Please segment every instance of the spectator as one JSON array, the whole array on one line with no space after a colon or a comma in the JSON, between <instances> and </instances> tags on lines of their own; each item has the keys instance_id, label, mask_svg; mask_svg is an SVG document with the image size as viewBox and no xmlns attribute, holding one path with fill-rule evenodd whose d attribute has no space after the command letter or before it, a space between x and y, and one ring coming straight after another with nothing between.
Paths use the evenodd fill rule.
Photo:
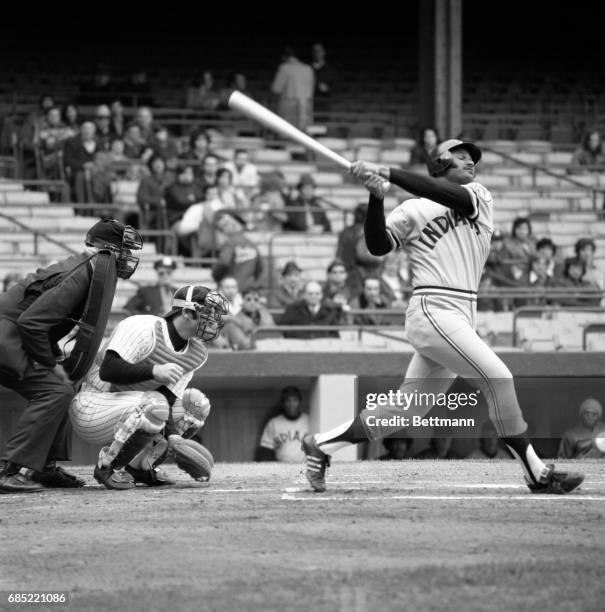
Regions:
<instances>
[{"instance_id":1,"label":"spectator","mask_svg":"<svg viewBox=\"0 0 605 612\"><path fill-rule=\"evenodd\" d=\"M571 163L571 167L584 166L601 166L605 165L605 152L603 149L600 133L596 130L592 130L585 133L581 144L574 152ZM572 171L577 171L577 168L572 168Z\"/></svg>"},{"instance_id":2,"label":"spectator","mask_svg":"<svg viewBox=\"0 0 605 612\"><path fill-rule=\"evenodd\" d=\"M124 308L132 315L139 315L146 314L150 315L161 316L166 313L170 312L172 301L174 294L178 288L172 284L172 275L177 266L176 262L170 257L163 257L154 263L154 269L157 275L157 282L153 285L143 286L139 287L135 295L129 299Z\"/></svg>"},{"instance_id":3,"label":"spectator","mask_svg":"<svg viewBox=\"0 0 605 612\"><path fill-rule=\"evenodd\" d=\"M224 162L223 167L229 170L232 175L232 182L238 201L241 202L242 207L248 207L254 197L258 193L259 187L259 176L257 167L249 161L249 155L247 150L243 149L235 149L233 161Z\"/></svg>"},{"instance_id":4,"label":"spectator","mask_svg":"<svg viewBox=\"0 0 605 612\"><path fill-rule=\"evenodd\" d=\"M528 299L515 299L513 304L517 307L529 305L546 305L552 303L546 297L538 295L541 289L551 288L556 286L557 282L548 276L548 262L544 259L535 254L530 256L526 271L518 282L519 286L537 289L531 294L535 296Z\"/></svg>"},{"instance_id":5,"label":"spectator","mask_svg":"<svg viewBox=\"0 0 605 612\"><path fill-rule=\"evenodd\" d=\"M190 87L187 89L185 105L188 108L210 111L216 109L222 99L219 91L215 87L214 79L212 74L209 70L205 70L194 79Z\"/></svg>"},{"instance_id":6,"label":"spectator","mask_svg":"<svg viewBox=\"0 0 605 612\"><path fill-rule=\"evenodd\" d=\"M18 273L9 273L4 276L3 282L3 292L6 292L21 281L23 277Z\"/></svg>"},{"instance_id":7,"label":"spectator","mask_svg":"<svg viewBox=\"0 0 605 612\"><path fill-rule=\"evenodd\" d=\"M504 236L500 229L495 229L492 235L490 249L483 273L480 285L480 293L493 288L518 286L518 281L514 280L512 274L510 260L512 259L511 255L506 247ZM484 298L480 295L478 301L478 310L503 311L507 311L511 309L512 305L512 300L503 298Z\"/></svg>"},{"instance_id":8,"label":"spectator","mask_svg":"<svg viewBox=\"0 0 605 612\"><path fill-rule=\"evenodd\" d=\"M335 80L335 74L331 66L326 60L326 51L324 45L320 43L313 43L311 53L312 58L311 65L314 75L314 112L329 112L330 108L330 101Z\"/></svg>"},{"instance_id":9,"label":"spectator","mask_svg":"<svg viewBox=\"0 0 605 612\"><path fill-rule=\"evenodd\" d=\"M435 429L431 438L429 447L415 455L414 459L460 459L461 457L451 449L453 441L452 431L445 427L440 427L439 429Z\"/></svg>"},{"instance_id":10,"label":"spectator","mask_svg":"<svg viewBox=\"0 0 605 612\"><path fill-rule=\"evenodd\" d=\"M260 291L253 287L249 287L242 292L243 303L240 312L232 316L227 319L223 330L223 334L227 340L232 350L247 350L254 349L256 340L253 334L259 327L269 327L276 326L272 316L262 304Z\"/></svg>"},{"instance_id":11,"label":"spectator","mask_svg":"<svg viewBox=\"0 0 605 612\"><path fill-rule=\"evenodd\" d=\"M581 259L577 257L566 258L564 265L564 271L562 279L558 282L559 286L571 289L576 289L580 291L599 291L600 287L595 283L585 280L584 277L586 266L585 262ZM598 306L602 299L598 296L591 296L589 297L567 297L557 300L561 306Z\"/></svg>"},{"instance_id":12,"label":"spectator","mask_svg":"<svg viewBox=\"0 0 605 612\"><path fill-rule=\"evenodd\" d=\"M192 226L188 223L181 227L181 222L186 212L192 205L203 201L204 195L203 191L194 179L193 169L189 166L184 166L177 172L176 179L166 190L165 195L167 219L169 228L173 229L179 238L179 251L187 256L191 254L190 238L197 230L199 226Z\"/></svg>"},{"instance_id":13,"label":"spectator","mask_svg":"<svg viewBox=\"0 0 605 612\"><path fill-rule=\"evenodd\" d=\"M539 258L540 258L545 262L547 275L551 280L559 278L562 274L561 266L556 259L556 254L557 248L553 241L549 238L542 238L536 242L536 252Z\"/></svg>"},{"instance_id":14,"label":"spectator","mask_svg":"<svg viewBox=\"0 0 605 612\"><path fill-rule=\"evenodd\" d=\"M165 161L160 155L154 155L146 162L150 172L148 176L143 177L139 184L137 192L137 203L140 209L144 227L155 229L166 229L167 219L165 219L166 211L166 207L165 192L175 180L173 174L167 171Z\"/></svg>"},{"instance_id":15,"label":"spectator","mask_svg":"<svg viewBox=\"0 0 605 612\"><path fill-rule=\"evenodd\" d=\"M238 215L232 212L220 211L215 215L215 224L217 231L217 242L219 242L218 262L212 268L213 279L218 283L226 276L233 276L237 281L241 292L252 286L258 287L263 270L263 263L259 250L244 233L245 221Z\"/></svg>"},{"instance_id":16,"label":"spectator","mask_svg":"<svg viewBox=\"0 0 605 612\"><path fill-rule=\"evenodd\" d=\"M201 215L197 221L198 232L197 237L197 249L200 257L215 257L217 254L217 240L215 222L215 217L217 212L225 208L224 203L220 200L218 186L209 185L202 189L204 196L202 204L191 207L189 212L193 213L192 208L200 207Z\"/></svg>"},{"instance_id":17,"label":"spectator","mask_svg":"<svg viewBox=\"0 0 605 612\"><path fill-rule=\"evenodd\" d=\"M390 308L386 297L381 294L381 282L379 278L368 276L363 280L363 291L358 297L353 299L350 303L351 310L377 310ZM355 314L352 322L356 325L385 325L396 324L398 318L400 324L403 324L403 315L399 315L395 317L392 315L363 313L365 314Z\"/></svg>"},{"instance_id":18,"label":"spectator","mask_svg":"<svg viewBox=\"0 0 605 612\"><path fill-rule=\"evenodd\" d=\"M601 458L605 457L605 453L601 453L594 444L594 438L605 433L605 423L601 420L602 416L602 406L600 402L593 398L587 398L581 404L579 408L579 424L565 432L561 440L558 452L558 457L566 459L579 458Z\"/></svg>"},{"instance_id":19,"label":"spectator","mask_svg":"<svg viewBox=\"0 0 605 612\"><path fill-rule=\"evenodd\" d=\"M382 444L388 452L378 457L378 460L402 460L410 457L410 450L413 444L413 438L407 437L388 437L383 439ZM402 435L401 431L398 435Z\"/></svg>"},{"instance_id":20,"label":"spectator","mask_svg":"<svg viewBox=\"0 0 605 612\"><path fill-rule=\"evenodd\" d=\"M152 149L147 144L144 138L142 137L140 128L136 123L132 123L127 126L123 140L125 147L124 153L128 158L140 160L147 162L153 153Z\"/></svg>"},{"instance_id":21,"label":"spectator","mask_svg":"<svg viewBox=\"0 0 605 612\"><path fill-rule=\"evenodd\" d=\"M432 151L441 141L438 133L436 129L431 127L425 127L420 133L416 143L410 153L410 166L422 166L423 170L425 170L430 151Z\"/></svg>"},{"instance_id":22,"label":"spectator","mask_svg":"<svg viewBox=\"0 0 605 612\"><path fill-rule=\"evenodd\" d=\"M94 120L96 128L96 134L99 145L99 149L102 151L108 151L110 147L110 144L113 139L113 136L111 128L111 112L109 106L104 104L96 107L95 116Z\"/></svg>"},{"instance_id":23,"label":"spectator","mask_svg":"<svg viewBox=\"0 0 605 612\"><path fill-rule=\"evenodd\" d=\"M23 163L22 174L24 179L33 179L37 178L36 160L36 154L35 150L36 142L36 137L43 125L47 111L51 108L55 106L53 98L49 95L44 95L40 97L37 108L31 111L25 119L21 128L20 136L23 152Z\"/></svg>"},{"instance_id":24,"label":"spectator","mask_svg":"<svg viewBox=\"0 0 605 612\"><path fill-rule=\"evenodd\" d=\"M226 82L226 86L222 89L220 91L218 95L219 101L218 105L216 108L220 110L229 110L228 102L229 96L234 90L250 96L250 93L247 86L247 80L244 74L240 72L236 72L229 75Z\"/></svg>"},{"instance_id":25,"label":"spectator","mask_svg":"<svg viewBox=\"0 0 605 612\"><path fill-rule=\"evenodd\" d=\"M224 276L218 284L218 291L226 298L229 303L229 316L237 315L241 310L243 302L243 297L239 291L237 279L230 276Z\"/></svg>"},{"instance_id":26,"label":"spectator","mask_svg":"<svg viewBox=\"0 0 605 612\"><path fill-rule=\"evenodd\" d=\"M306 325L311 326L338 325L343 322L343 315L342 310L339 306L331 307L324 303L322 288L320 284L314 281L310 281L305 285L302 299L287 306L283 315L279 320L279 325ZM284 333L285 338L298 338L307 339L325 337L338 337L338 331L289 331Z\"/></svg>"},{"instance_id":27,"label":"spectator","mask_svg":"<svg viewBox=\"0 0 605 612\"><path fill-rule=\"evenodd\" d=\"M124 136L125 132L126 123L124 115L124 108L122 104L119 100L115 100L111 103L110 112L111 110L110 126L111 132L114 136L122 138Z\"/></svg>"},{"instance_id":28,"label":"spectator","mask_svg":"<svg viewBox=\"0 0 605 612\"><path fill-rule=\"evenodd\" d=\"M91 202L92 197L90 186L90 173L95 156L99 149L95 134L96 130L94 122L86 121L81 126L80 133L66 140L64 147L64 164L66 173L71 189L73 201L77 203Z\"/></svg>"},{"instance_id":29,"label":"spectator","mask_svg":"<svg viewBox=\"0 0 605 612\"><path fill-rule=\"evenodd\" d=\"M154 139L154 131L155 127L153 114L151 110L148 106L142 106L137 109L134 122L139 128L141 137L148 147L153 147Z\"/></svg>"},{"instance_id":30,"label":"spectator","mask_svg":"<svg viewBox=\"0 0 605 612\"><path fill-rule=\"evenodd\" d=\"M238 199L232 181L232 175L230 170L226 168L219 168L216 173L216 185L218 193L218 198L221 202L223 207L232 209L241 207L241 203Z\"/></svg>"},{"instance_id":31,"label":"spectator","mask_svg":"<svg viewBox=\"0 0 605 612\"><path fill-rule=\"evenodd\" d=\"M139 106L139 109L145 107L153 106L154 104L151 88L148 78L147 72L141 68L132 73L125 87L127 92L132 96L133 102L133 106Z\"/></svg>"},{"instance_id":32,"label":"spectator","mask_svg":"<svg viewBox=\"0 0 605 612\"><path fill-rule=\"evenodd\" d=\"M408 293L412 290L411 277L408 255L406 251L402 250L393 250L382 258L382 271L380 276L381 286L381 292L390 303L388 308L406 310L408 305ZM367 273L365 279L370 275Z\"/></svg>"},{"instance_id":33,"label":"spectator","mask_svg":"<svg viewBox=\"0 0 605 612\"><path fill-rule=\"evenodd\" d=\"M219 166L219 160L217 156L211 153L207 153L203 158L201 167L201 171L197 177L197 181L201 187L214 186L217 184L217 174Z\"/></svg>"},{"instance_id":34,"label":"spectator","mask_svg":"<svg viewBox=\"0 0 605 612\"><path fill-rule=\"evenodd\" d=\"M62 114L62 118L65 125L73 131L74 135L79 131L81 120L79 110L77 106L73 103L69 103L63 106Z\"/></svg>"},{"instance_id":35,"label":"spectator","mask_svg":"<svg viewBox=\"0 0 605 612\"><path fill-rule=\"evenodd\" d=\"M302 438L309 432L309 422L308 415L302 412L302 395L299 389L293 386L289 386L282 389L280 401L280 414L269 420L263 430L257 455L257 461L275 461L296 463L304 461L305 456L301 449Z\"/></svg>"},{"instance_id":36,"label":"spectator","mask_svg":"<svg viewBox=\"0 0 605 612\"><path fill-rule=\"evenodd\" d=\"M316 185L311 175L303 174L297 186L298 196L295 200L288 199L285 203L286 207L293 207L304 208L304 210L299 212L292 211L287 213L287 220L284 226L284 230L289 231L297 231L302 232L309 231L314 233L331 232L331 226L326 214L315 195L315 189Z\"/></svg>"},{"instance_id":37,"label":"spectator","mask_svg":"<svg viewBox=\"0 0 605 612\"><path fill-rule=\"evenodd\" d=\"M501 445L496 431L491 421L485 421L481 430L481 437L479 440L479 447L470 453L467 457L469 459L512 459L511 455Z\"/></svg>"},{"instance_id":38,"label":"spectator","mask_svg":"<svg viewBox=\"0 0 605 612\"><path fill-rule=\"evenodd\" d=\"M291 47L286 47L282 56L282 61L275 74L271 87L271 91L277 98L277 113L290 123L304 131L313 122L313 106L314 76L313 69L307 64L303 63L297 59L295 52Z\"/></svg>"},{"instance_id":39,"label":"spectator","mask_svg":"<svg viewBox=\"0 0 605 612\"><path fill-rule=\"evenodd\" d=\"M41 165L42 175L40 178L55 179L61 179L59 160L59 153L62 149L66 140L76 135L76 132L64 124L61 119L61 110L57 107L51 107L47 111L44 119L42 123L38 125L37 132L34 139L39 152Z\"/></svg>"},{"instance_id":40,"label":"spectator","mask_svg":"<svg viewBox=\"0 0 605 612\"><path fill-rule=\"evenodd\" d=\"M189 147L182 159L190 160L195 169L196 176L200 176L202 163L206 155L210 153L210 139L208 134L204 131L196 130L189 137Z\"/></svg>"},{"instance_id":41,"label":"spectator","mask_svg":"<svg viewBox=\"0 0 605 612\"><path fill-rule=\"evenodd\" d=\"M576 243L574 248L576 257L582 260L585 265L585 272L583 277L583 281L587 281L597 285L601 290L605 289L605 279L602 272L595 264L595 256L596 246L594 241L590 238L580 238Z\"/></svg>"},{"instance_id":42,"label":"spectator","mask_svg":"<svg viewBox=\"0 0 605 612\"><path fill-rule=\"evenodd\" d=\"M165 160L176 160L178 157L178 148L175 139L171 137L167 128L157 124L154 128L154 134L151 148L155 155L159 155Z\"/></svg>"},{"instance_id":43,"label":"spectator","mask_svg":"<svg viewBox=\"0 0 605 612\"><path fill-rule=\"evenodd\" d=\"M244 213L249 225L260 231L282 231L283 227L286 224L288 217L286 212L278 212L290 204L291 198L291 191L288 186L283 172L277 170L264 176L262 180L259 194L253 198L253 202L254 206L259 207L262 212L258 214L248 214Z\"/></svg>"},{"instance_id":44,"label":"spectator","mask_svg":"<svg viewBox=\"0 0 605 612\"><path fill-rule=\"evenodd\" d=\"M284 265L277 287L273 289L269 297L269 308L284 308L302 298L303 289L302 270L295 261L291 260Z\"/></svg>"},{"instance_id":45,"label":"spectator","mask_svg":"<svg viewBox=\"0 0 605 612\"><path fill-rule=\"evenodd\" d=\"M530 220L524 217L516 217L513 222L510 237L504 240L507 252L511 259L509 273L511 278L516 281L519 281L525 272L530 258L535 252L535 242L532 235L532 230Z\"/></svg>"},{"instance_id":46,"label":"spectator","mask_svg":"<svg viewBox=\"0 0 605 612\"><path fill-rule=\"evenodd\" d=\"M349 303L353 297L350 288L347 284L347 274L345 266L342 260L338 259L334 259L327 267L327 279L323 286L323 294L325 304L331 307L337 305L347 312L349 309Z\"/></svg>"},{"instance_id":47,"label":"spectator","mask_svg":"<svg viewBox=\"0 0 605 612\"><path fill-rule=\"evenodd\" d=\"M93 201L99 203L108 203L112 202L112 183L117 180L138 180L138 175L134 168L134 164L124 155L124 144L122 140L115 138L111 141L109 151L99 150L95 155L93 163L90 169L90 178Z\"/></svg>"}]
</instances>

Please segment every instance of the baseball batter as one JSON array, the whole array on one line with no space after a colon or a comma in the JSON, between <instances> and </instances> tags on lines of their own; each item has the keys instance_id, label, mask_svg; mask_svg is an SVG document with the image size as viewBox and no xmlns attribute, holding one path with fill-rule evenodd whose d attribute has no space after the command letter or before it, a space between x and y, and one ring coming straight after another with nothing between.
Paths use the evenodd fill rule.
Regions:
<instances>
[{"instance_id":1,"label":"baseball batter","mask_svg":"<svg viewBox=\"0 0 605 612\"><path fill-rule=\"evenodd\" d=\"M415 400L404 408L398 403L362 411L358 417L330 431L306 436L302 445L307 461L306 475L315 491L325 491L325 471L331 454L347 445L370 439L379 439L398 431L402 427L382 427L375 424L395 415L424 416L432 407L428 393L445 393L457 375L472 380L486 399L491 421L513 455L521 464L527 485L533 493L566 493L581 485L583 474L557 472L553 465L545 465L535 452L526 434L527 426L517 400L512 373L476 332L477 291L483 268L489 252L493 223L493 201L490 192L475 180L475 168L482 154L475 144L452 139L439 144L430 154L428 163L429 177L411 172L359 161L352 165L351 172L363 181L370 194L364 229L367 246L372 254L382 256L395 249L406 248L410 262L413 292L406 315L406 334L415 351L399 391ZM385 178L418 197L403 202L385 218L384 208Z\"/></svg>"},{"instance_id":2,"label":"baseball batter","mask_svg":"<svg viewBox=\"0 0 605 612\"><path fill-rule=\"evenodd\" d=\"M95 362L70 406L70 414L74 429L83 439L91 443L106 444L100 452L94 475L96 480L109 489L126 489L134 487L136 482L157 486L174 483L158 467L170 450L174 451L177 464L196 478L209 469L206 463L213 463L210 454L204 447L188 439L202 427L210 409L210 402L200 390L186 388L196 370L203 366L208 355L205 343L217 337L223 325L222 318L228 311L226 300L219 294L201 286L184 286L174 294L171 311L163 317L148 315L135 315L122 320L97 355Z\"/></svg>"}]
</instances>

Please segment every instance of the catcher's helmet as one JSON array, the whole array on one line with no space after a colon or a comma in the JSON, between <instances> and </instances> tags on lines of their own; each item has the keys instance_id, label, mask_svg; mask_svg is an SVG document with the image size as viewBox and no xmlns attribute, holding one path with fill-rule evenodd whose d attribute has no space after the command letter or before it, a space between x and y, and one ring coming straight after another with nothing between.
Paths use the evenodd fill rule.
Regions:
<instances>
[{"instance_id":1,"label":"catcher's helmet","mask_svg":"<svg viewBox=\"0 0 605 612\"><path fill-rule=\"evenodd\" d=\"M91 227L87 233L85 240L85 245L110 250L116 254L117 270L117 274L119 278L126 279L130 278L138 266L139 258L132 255L132 251L142 249L143 242L139 232L129 225L125 225L119 221L114 219L103 219Z\"/></svg>"},{"instance_id":2,"label":"catcher's helmet","mask_svg":"<svg viewBox=\"0 0 605 612\"><path fill-rule=\"evenodd\" d=\"M180 288L175 293L172 300L172 309L165 317L181 313L182 309L192 311L196 314L197 324L196 336L203 341L210 341L217 338L224 324L221 317L229 313L229 304L224 296L203 286L189 285Z\"/></svg>"},{"instance_id":3,"label":"catcher's helmet","mask_svg":"<svg viewBox=\"0 0 605 612\"><path fill-rule=\"evenodd\" d=\"M434 177L439 175L446 171L452 164L452 151L459 148L464 148L467 150L475 164L481 159L482 154L480 148L472 143L463 141L456 139L449 139L441 143L430 152L427 163L427 167L430 175Z\"/></svg>"}]
</instances>

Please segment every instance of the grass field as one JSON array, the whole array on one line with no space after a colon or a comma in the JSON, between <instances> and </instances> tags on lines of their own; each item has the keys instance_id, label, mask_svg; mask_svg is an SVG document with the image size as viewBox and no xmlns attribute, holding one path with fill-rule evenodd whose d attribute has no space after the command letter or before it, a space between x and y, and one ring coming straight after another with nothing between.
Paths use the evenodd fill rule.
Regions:
<instances>
[{"instance_id":1,"label":"grass field","mask_svg":"<svg viewBox=\"0 0 605 612\"><path fill-rule=\"evenodd\" d=\"M86 477L89 485L79 490L52 490L25 495L1 495L0 610L48 609L38 605L21 606L6 603L6 590L69 591L71 601L68 609L82 612L102 610L333 611L448 610L466 612L494 610L519 611L601 611L605 609L605 464L594 461L560 465L584 470L587 478L581 489L567 496L537 496L528 493L515 462L445 461L336 463L329 472L327 493L315 494L308 491L299 465L267 464L217 464L209 487L194 482L172 465L167 467L180 481L170 489L139 488L127 492L106 491L91 478L92 467L77 467L74 471Z\"/></svg>"}]
</instances>

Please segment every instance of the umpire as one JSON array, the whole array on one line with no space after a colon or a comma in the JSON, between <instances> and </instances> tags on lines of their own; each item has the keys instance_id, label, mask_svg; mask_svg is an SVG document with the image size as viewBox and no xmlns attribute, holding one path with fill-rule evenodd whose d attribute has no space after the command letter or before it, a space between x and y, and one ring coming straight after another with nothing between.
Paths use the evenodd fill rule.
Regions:
<instances>
[{"instance_id":1,"label":"umpire","mask_svg":"<svg viewBox=\"0 0 605 612\"><path fill-rule=\"evenodd\" d=\"M28 401L8 442L0 464L0 494L38 491L46 487L82 487L84 482L55 465L56 461L69 460L70 434L68 407L75 393L74 382L83 376L82 368L87 367L102 338L118 278L129 278L138 265L138 259L131 252L142 248L142 241L137 231L116 220L105 219L96 223L87 233L84 251L31 274L0 297L0 384L15 391ZM65 360L57 342L75 330L77 324L76 343L71 356Z\"/></svg>"}]
</instances>

